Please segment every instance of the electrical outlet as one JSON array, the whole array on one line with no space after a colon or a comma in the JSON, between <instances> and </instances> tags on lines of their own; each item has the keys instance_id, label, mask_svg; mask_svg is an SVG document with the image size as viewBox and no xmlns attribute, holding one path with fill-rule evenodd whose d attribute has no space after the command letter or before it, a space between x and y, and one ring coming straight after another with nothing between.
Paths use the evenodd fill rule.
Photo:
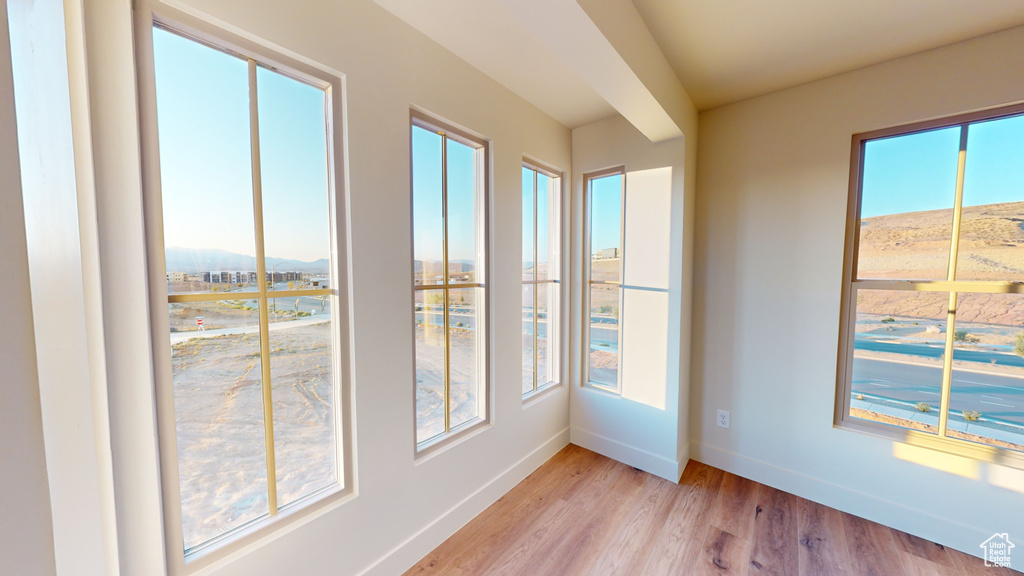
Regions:
<instances>
[{"instance_id":1,"label":"electrical outlet","mask_svg":"<svg viewBox=\"0 0 1024 576\"><path fill-rule=\"evenodd\" d=\"M726 429L730 428L730 412L722 410L717 410L717 426Z\"/></svg>"}]
</instances>

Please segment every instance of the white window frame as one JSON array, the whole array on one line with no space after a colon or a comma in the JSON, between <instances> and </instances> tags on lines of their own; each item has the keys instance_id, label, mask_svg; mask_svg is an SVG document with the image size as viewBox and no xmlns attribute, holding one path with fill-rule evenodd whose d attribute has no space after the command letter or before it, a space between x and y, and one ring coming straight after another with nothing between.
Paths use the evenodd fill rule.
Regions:
<instances>
[{"instance_id":1,"label":"white window frame","mask_svg":"<svg viewBox=\"0 0 1024 576\"><path fill-rule=\"evenodd\" d=\"M627 191L625 166L617 166L583 174L583 216L584 220L582 294L583 305L581 322L582 328L581 338L582 386L620 395L622 390L623 362L623 341L624 299L625 249L626 197ZM595 180L616 175L621 175L620 212L619 275L618 281L604 281L594 282L591 277L592 245L592 188L591 183ZM593 284L614 285L619 287L618 303L619 307L617 328L618 336L618 360L615 386L592 381L590 377L590 364L591 344L590 340L591 318L591 288Z\"/></svg>"},{"instance_id":2,"label":"white window frame","mask_svg":"<svg viewBox=\"0 0 1024 576\"><path fill-rule=\"evenodd\" d=\"M1024 453L992 445L979 444L946 435L951 389L951 378L957 297L959 293L1024 293L1024 284L1003 282L961 281L955 278L958 251L964 177L966 169L968 124L1024 114L1024 103L882 129L853 135L852 140L840 321L834 426L894 439L912 444L983 461L1024 469ZM856 277L861 222L860 218L864 152L868 141L917 133L955 126L961 127L961 131L947 279L930 281L860 279ZM856 289L906 290L949 293L950 305L947 317L945 349L937 435L850 416L856 317Z\"/></svg>"},{"instance_id":3,"label":"white window frame","mask_svg":"<svg viewBox=\"0 0 1024 576\"><path fill-rule=\"evenodd\" d=\"M413 357L413 384L412 388L413 410L412 434L416 458L427 456L489 426L492 420L492 398L490 296L489 286L491 253L490 233L491 227L491 148L489 140L473 132L420 110L410 108L409 134L410 200L410 265L412 272L410 299ZM478 224L477 255L482 261L476 270L476 283L449 283L447 233L447 220L444 225L443 264L443 284L417 285L415 267L415 215L412 208L414 202L412 132L413 126L440 134L445 139L449 138L477 150L477 219ZM446 304L444 308L445 338L445 432L419 442L415 408L416 394L415 292L424 290L444 290ZM477 349L478 377L478 392L481 396L480 415L476 418L453 427L450 422L449 390L450 384L450 350L447 301L449 289L478 288L483 290L482 311L478 311L478 319L483 325L477 327L480 344ZM442 191L444 210L447 216L447 178L443 177ZM442 165L442 173L446 174L446 167Z\"/></svg>"},{"instance_id":4,"label":"white window frame","mask_svg":"<svg viewBox=\"0 0 1024 576\"><path fill-rule=\"evenodd\" d=\"M187 14L162 6L136 10L135 32L143 174L143 201L147 250L155 390L163 507L165 556L169 575L178 576L201 571L290 525L323 513L356 496L357 491L354 473L354 371L349 324L348 229L344 124L344 78L338 73L271 50L255 42L223 30ZM171 367L163 230L152 30L156 25L184 37L250 62L250 89L253 85L254 62L294 79L325 90L325 111L328 134L328 187L331 228L331 287L337 445L338 482L229 532L184 554Z\"/></svg>"},{"instance_id":5,"label":"white window frame","mask_svg":"<svg viewBox=\"0 0 1024 576\"><path fill-rule=\"evenodd\" d=\"M522 394L523 400L526 401L550 389L559 387L563 379L562 371L563 361L563 339L562 328L565 323L563 300L564 284L563 255L564 237L563 215L564 177L562 172L531 159L523 157L522 167L533 171L533 260L535 268L533 280L522 280L522 286L534 286L533 341L533 389ZM536 265L538 258L538 173L556 181L550 192L557 197L549 199L549 205L557 207L558 213L549 218L549 245L557 247L557 263L553 266L549 263L549 279L537 280ZM542 383L538 380L537 367L539 362L536 302L538 301L537 288L538 284L553 284L558 285L557 314L551 314L552 303L549 301L548 350L548 361L557 363L551 371L557 379ZM553 234L550 229L552 222L557 228ZM557 278L550 278L552 270L557 274Z\"/></svg>"}]
</instances>

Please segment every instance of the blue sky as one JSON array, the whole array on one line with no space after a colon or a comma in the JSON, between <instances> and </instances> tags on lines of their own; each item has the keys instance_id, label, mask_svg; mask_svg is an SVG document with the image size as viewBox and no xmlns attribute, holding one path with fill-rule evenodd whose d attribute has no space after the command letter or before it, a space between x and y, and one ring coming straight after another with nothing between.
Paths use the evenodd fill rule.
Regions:
<instances>
[{"instance_id":1,"label":"blue sky","mask_svg":"<svg viewBox=\"0 0 1024 576\"><path fill-rule=\"evenodd\" d=\"M522 170L523 245L522 259L525 266L532 266L534 257L533 250L534 239L536 236L538 260L542 263L549 262L550 234L551 226L550 222L551 214L552 179L542 173L533 170L524 166ZM533 213L535 200L537 207L537 231L534 230L534 217ZM536 198L534 198L534 179L536 175Z\"/></svg>"},{"instance_id":2,"label":"blue sky","mask_svg":"<svg viewBox=\"0 0 1024 576\"><path fill-rule=\"evenodd\" d=\"M442 135L413 125L412 130L412 159L414 238L415 259L426 261L441 261L443 240L442 171ZM448 223L449 260L476 260L476 150L448 138L447 147Z\"/></svg>"},{"instance_id":3,"label":"blue sky","mask_svg":"<svg viewBox=\"0 0 1024 576\"><path fill-rule=\"evenodd\" d=\"M253 213L247 62L157 28L154 35L165 246L172 247L220 249L249 256L255 253ZM324 91L262 68L257 71L265 245L266 256L310 261L329 257L330 245Z\"/></svg>"},{"instance_id":4,"label":"blue sky","mask_svg":"<svg viewBox=\"0 0 1024 576\"><path fill-rule=\"evenodd\" d=\"M609 176L591 180L591 252L596 253L603 248L620 247L622 174L616 174Z\"/></svg>"},{"instance_id":5,"label":"blue sky","mask_svg":"<svg viewBox=\"0 0 1024 576\"><path fill-rule=\"evenodd\" d=\"M871 141L866 144L861 218L899 213L953 208L960 136L959 126L920 133ZM964 205L969 206L1024 201L1024 117L1012 117L969 125L964 194Z\"/></svg>"}]
</instances>

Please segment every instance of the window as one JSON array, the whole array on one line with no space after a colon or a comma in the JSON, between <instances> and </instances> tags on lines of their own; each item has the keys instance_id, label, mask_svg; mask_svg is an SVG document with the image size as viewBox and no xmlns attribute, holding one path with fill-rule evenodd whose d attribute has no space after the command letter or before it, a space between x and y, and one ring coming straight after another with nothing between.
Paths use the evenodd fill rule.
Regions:
<instances>
[{"instance_id":1,"label":"window","mask_svg":"<svg viewBox=\"0 0 1024 576\"><path fill-rule=\"evenodd\" d=\"M160 192L155 198L157 231L150 232L166 265L166 313L169 349L158 343L158 365L169 368L157 379L167 403L160 405L162 434L172 436L174 449L164 454L165 488L179 492L181 546L188 557L279 515L344 488L341 394L341 321L332 176L331 83L314 84L256 61L156 26L153 39ZM168 510L168 518L179 518L178 510Z\"/></svg>"},{"instance_id":2,"label":"window","mask_svg":"<svg viewBox=\"0 0 1024 576\"><path fill-rule=\"evenodd\" d=\"M414 300L416 444L422 449L485 420L487 411L486 268L486 142L430 119L414 114L411 127Z\"/></svg>"},{"instance_id":3,"label":"window","mask_svg":"<svg viewBox=\"0 0 1024 576\"><path fill-rule=\"evenodd\" d=\"M942 439L938 445L969 450L979 444L1014 451L1024 450L1024 167L1024 108L1017 107L855 136L847 244L839 370L838 421L847 426L914 430L917 435Z\"/></svg>"},{"instance_id":4,"label":"window","mask_svg":"<svg viewBox=\"0 0 1024 576\"><path fill-rule=\"evenodd\" d=\"M552 171L525 164L522 169L523 243L522 263L523 357L523 373L522 392L524 396L558 383L559 378L560 292L560 219L561 178Z\"/></svg>"},{"instance_id":5,"label":"window","mask_svg":"<svg viewBox=\"0 0 1024 576\"><path fill-rule=\"evenodd\" d=\"M585 309L589 309L589 320L584 328L584 349L590 351L584 360L584 381L593 386L616 391L620 390L621 374L620 351L621 331L623 259L623 223L625 200L625 172L619 168L584 176L586 221L586 270Z\"/></svg>"}]
</instances>

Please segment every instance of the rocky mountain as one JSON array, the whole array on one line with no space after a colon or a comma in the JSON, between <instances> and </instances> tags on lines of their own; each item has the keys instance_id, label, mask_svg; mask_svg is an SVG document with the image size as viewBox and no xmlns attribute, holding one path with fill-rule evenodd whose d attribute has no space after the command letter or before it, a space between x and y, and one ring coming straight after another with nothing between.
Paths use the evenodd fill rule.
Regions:
<instances>
[{"instance_id":1,"label":"rocky mountain","mask_svg":"<svg viewBox=\"0 0 1024 576\"><path fill-rule=\"evenodd\" d=\"M177 247L168 247L165 252L167 270L177 272L196 273L208 271L256 271L255 257L214 249L192 249ZM274 269L278 272L292 271L313 274L325 274L329 272L329 260L321 259L311 262L307 262L293 259L268 257L266 261L267 269Z\"/></svg>"}]
</instances>

